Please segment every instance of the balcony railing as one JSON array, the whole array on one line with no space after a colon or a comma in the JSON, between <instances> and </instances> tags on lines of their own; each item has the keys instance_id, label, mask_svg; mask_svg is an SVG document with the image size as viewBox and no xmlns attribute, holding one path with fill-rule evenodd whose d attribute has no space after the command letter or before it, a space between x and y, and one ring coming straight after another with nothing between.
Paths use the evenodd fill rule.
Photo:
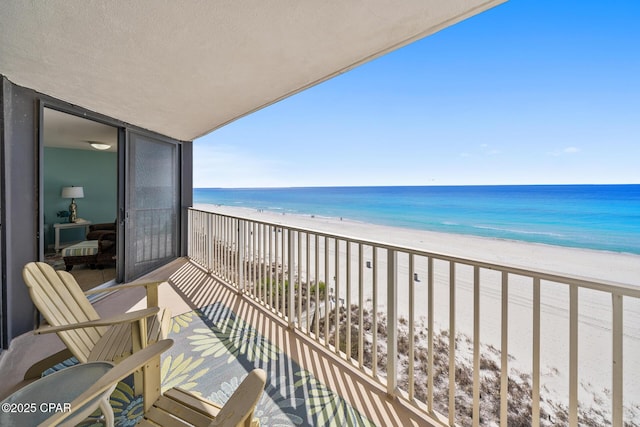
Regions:
<instances>
[{"instance_id":1,"label":"balcony railing","mask_svg":"<svg viewBox=\"0 0 640 427\"><path fill-rule=\"evenodd\" d=\"M519 421L535 426L559 423L577 426L594 413L587 410L591 402L583 402L585 384L591 375L581 361L593 352L606 361L600 369L606 377L606 391L595 411L600 422L622 427L638 410L637 402L622 397L626 386L640 382L640 371L635 358L623 365L625 335L634 325L640 304L640 287L556 274L467 259L329 233L189 209L189 258L239 289L246 297L255 299L300 331L385 385L389 395L405 399L427 412L444 425L482 425L491 417L502 426L515 425ZM557 367L561 393L569 402L557 402L547 396L548 362L566 359L566 364ZM597 319L595 328L605 335L606 347L591 348L591 329L581 331L587 317ZM565 329L561 344L545 346L555 331ZM556 322L566 318L566 325Z\"/></svg>"}]
</instances>

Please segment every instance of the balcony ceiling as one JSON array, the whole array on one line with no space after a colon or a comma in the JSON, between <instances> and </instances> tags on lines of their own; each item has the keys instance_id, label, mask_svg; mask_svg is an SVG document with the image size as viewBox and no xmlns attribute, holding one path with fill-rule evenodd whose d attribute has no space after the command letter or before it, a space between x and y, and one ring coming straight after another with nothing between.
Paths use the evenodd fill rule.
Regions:
<instances>
[{"instance_id":1,"label":"balcony ceiling","mask_svg":"<svg viewBox=\"0 0 640 427\"><path fill-rule=\"evenodd\" d=\"M338 0L316 1L284 0L262 1L230 0L200 1L113 0L109 1L57 0L39 1L3 0L0 5L0 72L13 82L102 114L181 140L192 140L241 117L409 43L499 4L505 0Z\"/></svg>"}]
</instances>

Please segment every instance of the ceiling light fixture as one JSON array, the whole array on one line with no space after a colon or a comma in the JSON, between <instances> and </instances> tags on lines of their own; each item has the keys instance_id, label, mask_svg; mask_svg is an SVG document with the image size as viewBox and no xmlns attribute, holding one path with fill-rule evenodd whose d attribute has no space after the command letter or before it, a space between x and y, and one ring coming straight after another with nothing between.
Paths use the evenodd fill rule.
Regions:
<instances>
[{"instance_id":1,"label":"ceiling light fixture","mask_svg":"<svg viewBox=\"0 0 640 427\"><path fill-rule=\"evenodd\" d=\"M89 143L94 149L101 150L106 150L112 147L111 146L110 144L105 144L105 143L89 141Z\"/></svg>"}]
</instances>

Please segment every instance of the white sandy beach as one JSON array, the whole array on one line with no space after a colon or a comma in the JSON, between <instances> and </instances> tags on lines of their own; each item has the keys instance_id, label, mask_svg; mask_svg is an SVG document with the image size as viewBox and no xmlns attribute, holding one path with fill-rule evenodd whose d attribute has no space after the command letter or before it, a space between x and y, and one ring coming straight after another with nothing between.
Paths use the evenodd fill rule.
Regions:
<instances>
[{"instance_id":1,"label":"white sandy beach","mask_svg":"<svg viewBox=\"0 0 640 427\"><path fill-rule=\"evenodd\" d=\"M397 245L442 254L516 267L618 283L640 287L640 255L627 254L572 248L374 225L353 221L305 215L278 214L273 212L225 206L198 204L194 208L235 216ZM611 299L607 294L593 291L581 291L579 307L579 403L590 406L596 394L610 407L611 371ZM541 342L543 391L568 404L569 294L567 286L542 282L542 338ZM514 357L509 366L525 373L531 373L532 336L531 279L509 275L509 354ZM624 364L625 368L624 397L626 405L640 405L640 299L624 298ZM484 270L481 276L481 342L500 349L500 299L501 291L499 273ZM456 268L456 330L471 337L473 329L473 272L471 268ZM435 262L434 266L435 284L435 316L437 328L449 329L449 315L448 264ZM416 270L424 280L415 284L416 317L426 316L426 266L418 264ZM401 316L407 317L408 309L408 289L399 289L398 309ZM407 277L408 267L406 258L399 257L399 277ZM384 291L379 291L378 311L386 311ZM352 290L352 303L358 303L357 289ZM372 296L365 291L365 301ZM340 293L344 297L343 284Z\"/></svg>"}]
</instances>

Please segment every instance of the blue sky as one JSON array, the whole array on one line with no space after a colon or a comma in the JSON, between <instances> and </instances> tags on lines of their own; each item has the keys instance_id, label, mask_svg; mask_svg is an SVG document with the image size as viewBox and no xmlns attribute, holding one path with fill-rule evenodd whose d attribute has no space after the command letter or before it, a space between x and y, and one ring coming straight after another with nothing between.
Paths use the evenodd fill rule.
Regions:
<instances>
[{"instance_id":1,"label":"blue sky","mask_svg":"<svg viewBox=\"0 0 640 427\"><path fill-rule=\"evenodd\" d=\"M564 184L569 183L640 183L640 2L634 0L601 2L585 1L513 0L230 124L194 142L194 187L265 187L371 185Z\"/></svg>"}]
</instances>

